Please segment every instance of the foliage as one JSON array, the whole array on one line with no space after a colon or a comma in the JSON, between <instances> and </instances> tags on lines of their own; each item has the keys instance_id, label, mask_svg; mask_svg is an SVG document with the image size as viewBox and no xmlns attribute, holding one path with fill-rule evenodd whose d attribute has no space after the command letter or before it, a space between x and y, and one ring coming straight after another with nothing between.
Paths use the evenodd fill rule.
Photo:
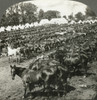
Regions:
<instances>
[{"instance_id":1,"label":"foliage","mask_svg":"<svg viewBox=\"0 0 97 100\"><path fill-rule=\"evenodd\" d=\"M72 14L68 16L68 20L70 23L73 19L74 21L74 18Z\"/></svg>"},{"instance_id":2,"label":"foliage","mask_svg":"<svg viewBox=\"0 0 97 100\"><path fill-rule=\"evenodd\" d=\"M21 44L21 47L25 50L27 50L27 53L28 59L33 56L37 58L38 60L39 55L42 55L44 57L44 61L45 59L49 59L49 57L56 60L62 65L68 68L69 66L71 71L75 69L74 68L78 69L77 68L81 69L81 67L84 67L84 69L86 68L82 65L89 63L87 62L93 61L96 56L97 46L97 27L96 23L90 24L85 23L85 24L62 25L56 25L40 26L32 28L30 28L13 32L5 32L0 34L0 36L5 36L5 39L8 35L10 43L13 43L16 47L16 44L18 48ZM62 28L64 33L63 35L57 34L56 33L61 32L61 30ZM75 31L68 32L70 31L69 30L67 30L71 28ZM40 58L40 64L38 63L40 66L41 68L41 56ZM88 66L86 65L85 65L86 67ZM67 33L69 34L64 34ZM44 55L47 54L46 56ZM47 56L48 58L46 58Z\"/></svg>"},{"instance_id":3,"label":"foliage","mask_svg":"<svg viewBox=\"0 0 97 100\"><path fill-rule=\"evenodd\" d=\"M37 21L37 15L38 17L37 12L37 7L33 4L29 3L25 4L21 3L20 8L21 6L21 11L23 16L24 14L23 19L23 21L24 19L26 24L28 22L29 23ZM27 17L24 17L25 16Z\"/></svg>"},{"instance_id":4,"label":"foliage","mask_svg":"<svg viewBox=\"0 0 97 100\"><path fill-rule=\"evenodd\" d=\"M59 18L60 17L60 13L57 11L52 10L48 10L48 11L44 13L44 18L50 20L53 18Z\"/></svg>"},{"instance_id":5,"label":"foliage","mask_svg":"<svg viewBox=\"0 0 97 100\"><path fill-rule=\"evenodd\" d=\"M80 12L79 12L75 15L76 21L82 20L82 22L85 18L85 16Z\"/></svg>"},{"instance_id":6,"label":"foliage","mask_svg":"<svg viewBox=\"0 0 97 100\"><path fill-rule=\"evenodd\" d=\"M37 21L38 14L37 13L37 8L34 4L28 3L19 3L21 4L17 4L8 8L6 11L6 14L2 16L1 24L4 26L11 25L18 25L19 23L23 24L27 23L31 23Z\"/></svg>"},{"instance_id":7,"label":"foliage","mask_svg":"<svg viewBox=\"0 0 97 100\"><path fill-rule=\"evenodd\" d=\"M5 15L4 13L3 15L0 22L0 26L4 26L8 25L8 20L7 22L8 19Z\"/></svg>"},{"instance_id":8,"label":"foliage","mask_svg":"<svg viewBox=\"0 0 97 100\"><path fill-rule=\"evenodd\" d=\"M40 23L41 18L42 20L44 16L44 12L41 8L38 15L38 20Z\"/></svg>"},{"instance_id":9,"label":"foliage","mask_svg":"<svg viewBox=\"0 0 97 100\"><path fill-rule=\"evenodd\" d=\"M86 18L91 17L89 16L93 17L96 17L96 14L89 8L87 8L86 11Z\"/></svg>"}]
</instances>

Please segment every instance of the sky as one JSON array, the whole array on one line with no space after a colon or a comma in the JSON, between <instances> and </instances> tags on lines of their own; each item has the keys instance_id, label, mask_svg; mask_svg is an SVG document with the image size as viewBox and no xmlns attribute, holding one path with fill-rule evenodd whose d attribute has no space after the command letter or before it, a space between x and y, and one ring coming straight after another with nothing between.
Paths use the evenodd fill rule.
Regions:
<instances>
[{"instance_id":1,"label":"sky","mask_svg":"<svg viewBox=\"0 0 97 100\"><path fill-rule=\"evenodd\" d=\"M29 1L29 0L0 0L0 19L1 19L1 17L3 15L3 13L5 13L5 11L7 8L10 7L11 5L14 5L15 3L18 3L23 1ZM81 2L87 5L96 13L97 16L97 0L73 0L73 1L78 1L78 2ZM63 1L70 1L70 0L34 0L34 2L36 2L37 3L38 2L38 4L41 4L41 1L43 1L46 7L47 5L51 5L51 6L56 5L56 4L59 5L61 2L63 2ZM51 2L52 2L52 5L51 5ZM31 0L30 0L31 1ZM80 7L79 7L80 8Z\"/></svg>"},{"instance_id":2,"label":"sky","mask_svg":"<svg viewBox=\"0 0 97 100\"><path fill-rule=\"evenodd\" d=\"M78 12L82 12L84 15L87 7L87 6L82 3L69 0L56 0L56 2L53 1L55 0L51 1L53 0L36 0L34 1L30 1L33 3L37 5L38 7L39 8L44 10L45 11L52 10L56 10L60 12L61 13L61 17L62 16L66 15L67 16L72 14L73 15L77 14Z\"/></svg>"}]
</instances>

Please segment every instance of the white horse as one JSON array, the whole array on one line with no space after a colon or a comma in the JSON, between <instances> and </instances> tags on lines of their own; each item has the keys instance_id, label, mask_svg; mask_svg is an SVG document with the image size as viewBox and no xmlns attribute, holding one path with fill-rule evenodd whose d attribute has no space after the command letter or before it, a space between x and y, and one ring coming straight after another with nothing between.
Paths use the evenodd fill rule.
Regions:
<instances>
[{"instance_id":1,"label":"white horse","mask_svg":"<svg viewBox=\"0 0 97 100\"><path fill-rule=\"evenodd\" d=\"M15 60L16 60L17 63L19 61L20 63L20 48L19 47L17 48L12 49L10 45L8 43L8 48L7 46L8 51L9 63L12 59L12 61Z\"/></svg>"}]
</instances>

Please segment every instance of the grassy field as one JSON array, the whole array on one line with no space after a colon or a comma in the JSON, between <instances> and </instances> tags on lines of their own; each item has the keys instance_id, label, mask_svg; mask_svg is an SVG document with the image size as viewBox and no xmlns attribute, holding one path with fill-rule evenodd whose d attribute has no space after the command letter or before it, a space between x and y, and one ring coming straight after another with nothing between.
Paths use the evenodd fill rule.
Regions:
<instances>
[{"instance_id":1,"label":"grassy field","mask_svg":"<svg viewBox=\"0 0 97 100\"><path fill-rule=\"evenodd\" d=\"M94 63L87 65L91 68L88 71L88 76L86 78L82 78L84 77L80 75L81 76L74 76L71 78L67 87L67 91L66 96L64 93L62 97L59 97L55 94L57 93L51 93L49 97L45 95L47 94L45 93L41 93L41 96L38 92L34 93L35 95L36 93L36 97L32 99L29 99L32 100L40 100L38 99L43 100L65 100L65 99L69 100L73 99L72 100L84 99L97 100L97 62L92 62ZM16 75L15 80L12 80L11 77L10 68L10 64L8 62L8 58L6 57L2 57L4 58L0 58L0 100L22 100L23 92L23 87L21 79L17 76ZM30 62L31 62L35 59L30 59L32 60L26 61L24 62L19 65L16 66L26 67L29 63ZM28 98L24 99L27 100L29 100ZM33 93L31 94L33 95Z\"/></svg>"}]
</instances>

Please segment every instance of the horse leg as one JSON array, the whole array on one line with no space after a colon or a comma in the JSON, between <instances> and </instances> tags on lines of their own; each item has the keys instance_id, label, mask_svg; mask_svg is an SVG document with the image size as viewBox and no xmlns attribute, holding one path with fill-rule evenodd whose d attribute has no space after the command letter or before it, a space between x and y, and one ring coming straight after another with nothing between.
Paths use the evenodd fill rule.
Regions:
<instances>
[{"instance_id":1,"label":"horse leg","mask_svg":"<svg viewBox=\"0 0 97 100\"><path fill-rule=\"evenodd\" d=\"M27 94L26 91L27 93L27 88L28 84L27 83L23 83L24 85L24 93L23 98L26 98Z\"/></svg>"},{"instance_id":2,"label":"horse leg","mask_svg":"<svg viewBox=\"0 0 97 100\"><path fill-rule=\"evenodd\" d=\"M16 57L16 62L18 65L18 57Z\"/></svg>"},{"instance_id":3,"label":"horse leg","mask_svg":"<svg viewBox=\"0 0 97 100\"><path fill-rule=\"evenodd\" d=\"M19 65L21 62L21 57L19 57Z\"/></svg>"},{"instance_id":4,"label":"horse leg","mask_svg":"<svg viewBox=\"0 0 97 100\"><path fill-rule=\"evenodd\" d=\"M19 61L21 64L21 57L20 55Z\"/></svg>"},{"instance_id":5,"label":"horse leg","mask_svg":"<svg viewBox=\"0 0 97 100\"><path fill-rule=\"evenodd\" d=\"M67 66L68 68L68 76L67 81L69 81L71 77L71 73L70 68L72 66Z\"/></svg>"},{"instance_id":6,"label":"horse leg","mask_svg":"<svg viewBox=\"0 0 97 100\"><path fill-rule=\"evenodd\" d=\"M24 93L22 98L24 98L22 99L26 98L26 87L24 87Z\"/></svg>"},{"instance_id":7,"label":"horse leg","mask_svg":"<svg viewBox=\"0 0 97 100\"><path fill-rule=\"evenodd\" d=\"M63 89L63 85L61 80L60 79L62 78L57 76L56 79L56 84L57 82L55 89L57 90L57 94L59 98L61 95L61 90Z\"/></svg>"},{"instance_id":8,"label":"horse leg","mask_svg":"<svg viewBox=\"0 0 97 100\"><path fill-rule=\"evenodd\" d=\"M45 82L43 85L43 92L45 92L46 87L45 86Z\"/></svg>"},{"instance_id":9,"label":"horse leg","mask_svg":"<svg viewBox=\"0 0 97 100\"><path fill-rule=\"evenodd\" d=\"M10 64L10 58L9 56L8 61Z\"/></svg>"},{"instance_id":10,"label":"horse leg","mask_svg":"<svg viewBox=\"0 0 97 100\"><path fill-rule=\"evenodd\" d=\"M13 63L13 59L11 55L9 58L9 63Z\"/></svg>"},{"instance_id":11,"label":"horse leg","mask_svg":"<svg viewBox=\"0 0 97 100\"><path fill-rule=\"evenodd\" d=\"M87 76L87 62L85 62L84 66L85 70L85 73L84 78L88 77Z\"/></svg>"},{"instance_id":12,"label":"horse leg","mask_svg":"<svg viewBox=\"0 0 97 100\"><path fill-rule=\"evenodd\" d=\"M45 89L47 89L46 93L47 91L47 96L49 100L50 90L49 92L50 88L50 84L46 82L45 87ZM45 91L44 90L44 92L45 92Z\"/></svg>"},{"instance_id":13,"label":"horse leg","mask_svg":"<svg viewBox=\"0 0 97 100\"><path fill-rule=\"evenodd\" d=\"M20 58L18 58L18 64L20 64Z\"/></svg>"},{"instance_id":14,"label":"horse leg","mask_svg":"<svg viewBox=\"0 0 97 100\"><path fill-rule=\"evenodd\" d=\"M20 64L20 59L21 58L17 57L17 63Z\"/></svg>"},{"instance_id":15,"label":"horse leg","mask_svg":"<svg viewBox=\"0 0 97 100\"><path fill-rule=\"evenodd\" d=\"M32 88L32 84L29 84L29 86L30 98L32 98L31 92Z\"/></svg>"}]
</instances>

